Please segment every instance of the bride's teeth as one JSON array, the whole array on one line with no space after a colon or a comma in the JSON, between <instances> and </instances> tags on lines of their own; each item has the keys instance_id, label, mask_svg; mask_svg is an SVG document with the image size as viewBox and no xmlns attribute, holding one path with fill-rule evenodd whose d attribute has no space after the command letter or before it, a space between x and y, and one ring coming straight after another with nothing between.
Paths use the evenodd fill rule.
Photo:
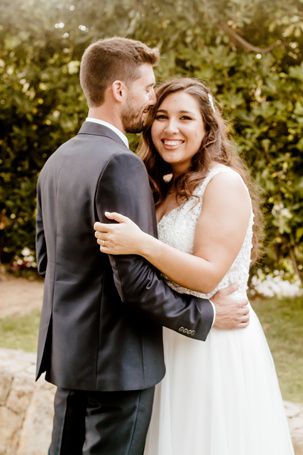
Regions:
<instances>
[{"instance_id":1,"label":"bride's teeth","mask_svg":"<svg viewBox=\"0 0 303 455\"><path fill-rule=\"evenodd\" d=\"M169 145L174 146L179 145L183 142L180 140L165 140L163 141L165 145Z\"/></svg>"}]
</instances>

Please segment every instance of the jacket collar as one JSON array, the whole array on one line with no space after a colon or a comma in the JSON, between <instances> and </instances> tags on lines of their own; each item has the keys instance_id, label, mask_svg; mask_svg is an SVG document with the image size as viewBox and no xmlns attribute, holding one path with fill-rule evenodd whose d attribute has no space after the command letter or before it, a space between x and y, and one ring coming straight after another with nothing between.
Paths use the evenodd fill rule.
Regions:
<instances>
[{"instance_id":1,"label":"jacket collar","mask_svg":"<svg viewBox=\"0 0 303 455\"><path fill-rule=\"evenodd\" d=\"M114 131L107 127L106 126L91 122L87 122L85 121L82 125L78 133L79 134L83 134L100 136L104 136L109 138L113 140L117 143L121 145L121 144L126 148L128 149L123 141Z\"/></svg>"}]
</instances>

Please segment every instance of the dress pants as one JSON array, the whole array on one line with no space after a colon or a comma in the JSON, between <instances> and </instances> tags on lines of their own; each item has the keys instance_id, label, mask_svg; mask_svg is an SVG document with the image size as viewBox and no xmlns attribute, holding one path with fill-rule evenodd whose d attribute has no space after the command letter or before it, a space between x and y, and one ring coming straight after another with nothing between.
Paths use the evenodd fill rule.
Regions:
<instances>
[{"instance_id":1,"label":"dress pants","mask_svg":"<svg viewBox=\"0 0 303 455\"><path fill-rule=\"evenodd\" d=\"M143 455L146 436L151 416L154 392L154 387L148 389L135 391L102 392L98 391L81 391L58 388L55 397L54 406L55 410L51 445L49 451L49 455Z\"/></svg>"}]
</instances>

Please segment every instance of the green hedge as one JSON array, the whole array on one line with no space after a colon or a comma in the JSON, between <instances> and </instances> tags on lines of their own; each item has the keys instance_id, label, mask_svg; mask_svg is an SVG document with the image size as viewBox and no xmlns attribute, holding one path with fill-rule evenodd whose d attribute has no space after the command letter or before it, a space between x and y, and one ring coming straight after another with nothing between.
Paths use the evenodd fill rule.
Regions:
<instances>
[{"instance_id":1,"label":"green hedge","mask_svg":"<svg viewBox=\"0 0 303 455\"><path fill-rule=\"evenodd\" d=\"M78 81L79 60L85 47L95 39L116 35L131 37L160 47L162 58L156 73L159 81L175 75L186 75L198 77L210 85L229 122L241 154L247 162L253 176L262 187L266 220L267 248L262 264L272 269L286 269L302 276L303 196L302 162L303 140L303 66L302 62L303 36L303 6L301 1L285 1L243 0L176 0L172 1L96 0L88 2L72 1L5 0L0 4L0 148L0 249L2 262L12 262L15 256L21 256L25 247L32 251L34 247L35 187L38 173L48 156L64 141L76 132L86 115L86 109ZM133 137L130 141L135 148L137 138Z\"/></svg>"}]
</instances>

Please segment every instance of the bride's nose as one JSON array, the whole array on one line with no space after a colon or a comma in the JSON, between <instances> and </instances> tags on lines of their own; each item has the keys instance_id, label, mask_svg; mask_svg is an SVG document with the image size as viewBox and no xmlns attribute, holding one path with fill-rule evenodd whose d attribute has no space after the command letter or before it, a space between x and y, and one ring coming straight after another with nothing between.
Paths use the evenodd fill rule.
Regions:
<instances>
[{"instance_id":1,"label":"bride's nose","mask_svg":"<svg viewBox=\"0 0 303 455\"><path fill-rule=\"evenodd\" d=\"M165 125L165 129L164 127L165 132L169 133L170 134L178 133L178 123L175 119L171 118L172 119L168 119L167 123Z\"/></svg>"}]
</instances>

